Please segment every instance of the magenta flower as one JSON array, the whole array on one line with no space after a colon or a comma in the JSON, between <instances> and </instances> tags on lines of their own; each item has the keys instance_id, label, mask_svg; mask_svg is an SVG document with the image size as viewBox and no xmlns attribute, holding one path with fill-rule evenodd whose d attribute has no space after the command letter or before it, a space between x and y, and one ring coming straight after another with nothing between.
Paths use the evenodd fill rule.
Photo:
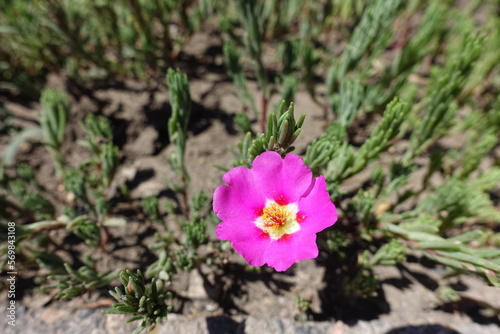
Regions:
<instances>
[{"instance_id":1,"label":"magenta flower","mask_svg":"<svg viewBox=\"0 0 500 334\"><path fill-rule=\"evenodd\" d=\"M223 181L228 185L221 185L215 190L213 204L214 211L222 221L217 227L216 231L218 239L230 241L238 253L253 266L261 266L266 264L278 271L284 271L298 261L317 257L316 233L334 224L337 219L336 209L327 192L325 178L321 176L314 178L311 171L297 155L289 154L283 159L277 152L265 152L254 159L251 169L244 167L235 167L223 176Z\"/></svg>"}]
</instances>

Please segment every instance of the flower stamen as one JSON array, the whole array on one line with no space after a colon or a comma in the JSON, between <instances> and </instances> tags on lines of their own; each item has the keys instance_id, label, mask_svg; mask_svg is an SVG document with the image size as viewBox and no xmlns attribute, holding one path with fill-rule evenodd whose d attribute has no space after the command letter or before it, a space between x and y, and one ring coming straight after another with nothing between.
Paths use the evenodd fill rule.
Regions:
<instances>
[{"instance_id":1,"label":"flower stamen","mask_svg":"<svg viewBox=\"0 0 500 334\"><path fill-rule=\"evenodd\" d=\"M280 205L273 201L268 201L262 211L262 215L258 217L255 223L257 227L263 230L271 239L276 240L280 239L285 235L291 234L296 232L301 229L297 219L298 208L296 204Z\"/></svg>"},{"instance_id":2,"label":"flower stamen","mask_svg":"<svg viewBox=\"0 0 500 334\"><path fill-rule=\"evenodd\" d=\"M272 227L272 226L276 227L283 226L289 218L290 214L284 206L277 205L276 203L272 203L269 207L264 208L262 218L264 219L266 227Z\"/></svg>"}]
</instances>

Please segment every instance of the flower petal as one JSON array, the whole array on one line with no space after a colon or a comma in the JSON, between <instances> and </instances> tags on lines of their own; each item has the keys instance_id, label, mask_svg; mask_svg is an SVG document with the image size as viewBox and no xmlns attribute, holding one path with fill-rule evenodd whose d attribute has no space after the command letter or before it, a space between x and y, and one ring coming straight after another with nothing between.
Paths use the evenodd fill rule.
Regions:
<instances>
[{"instance_id":1,"label":"flower petal","mask_svg":"<svg viewBox=\"0 0 500 334\"><path fill-rule=\"evenodd\" d=\"M255 226L254 222L261 213L266 201L264 196L257 186L253 172L249 169L245 167L237 167L227 172L223 177L223 181L228 184L220 186L214 191L213 207L214 211L222 221L217 228L217 235L219 239L234 241L250 237L254 237L256 230L260 233L260 229Z\"/></svg>"},{"instance_id":2,"label":"flower petal","mask_svg":"<svg viewBox=\"0 0 500 334\"><path fill-rule=\"evenodd\" d=\"M273 241L265 237L256 238L244 241L236 242L233 245L236 251L241 254L248 263L253 266L261 266L265 264L273 268L277 271L284 271L291 267L297 261L314 258L318 256L318 249L316 243L316 234L305 234L297 233L276 241Z\"/></svg>"},{"instance_id":3,"label":"flower petal","mask_svg":"<svg viewBox=\"0 0 500 334\"><path fill-rule=\"evenodd\" d=\"M254 159L252 166L256 182L260 189L267 199L271 199L281 205L297 202L304 193L308 192L313 182L313 178L311 170L307 167L299 156L293 154L289 154L283 159L277 152L265 152Z\"/></svg>"},{"instance_id":4,"label":"flower petal","mask_svg":"<svg viewBox=\"0 0 500 334\"><path fill-rule=\"evenodd\" d=\"M239 223L235 223L221 222L216 228L216 234L218 239L223 240L227 240L233 242L238 242L248 240L252 240L258 238L262 235L263 231L254 224L253 223L249 224L243 221Z\"/></svg>"},{"instance_id":5,"label":"flower petal","mask_svg":"<svg viewBox=\"0 0 500 334\"><path fill-rule=\"evenodd\" d=\"M266 251L270 244L270 238L263 236L259 236L261 237L250 238L246 240L242 241L233 242L233 246L236 251L252 266L263 266L266 262L266 256L265 258Z\"/></svg>"},{"instance_id":6,"label":"flower petal","mask_svg":"<svg viewBox=\"0 0 500 334\"><path fill-rule=\"evenodd\" d=\"M326 188L326 183L323 176L319 176L315 181L314 185L310 192L298 202L299 212L297 215L299 217L301 228L301 232L306 234L317 233L328 227L333 225L338 220L337 212L335 206L331 201L330 196Z\"/></svg>"},{"instance_id":7,"label":"flower petal","mask_svg":"<svg viewBox=\"0 0 500 334\"><path fill-rule=\"evenodd\" d=\"M277 271L284 271L291 267L296 262L302 260L314 258L318 257L318 248L316 242L316 234L306 234L298 232L297 233L281 239L279 241L271 242L266 250L265 257L265 261L269 266L274 268Z\"/></svg>"}]
</instances>

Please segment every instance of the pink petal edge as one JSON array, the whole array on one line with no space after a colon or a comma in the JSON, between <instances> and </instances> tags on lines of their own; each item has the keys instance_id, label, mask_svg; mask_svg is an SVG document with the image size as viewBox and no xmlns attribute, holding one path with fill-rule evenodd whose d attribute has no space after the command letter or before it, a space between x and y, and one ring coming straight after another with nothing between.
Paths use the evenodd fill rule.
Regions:
<instances>
[{"instance_id":1,"label":"pink petal edge","mask_svg":"<svg viewBox=\"0 0 500 334\"><path fill-rule=\"evenodd\" d=\"M307 196L300 199L298 203L299 211L298 216L304 215L305 219L300 222L301 226L301 233L317 233L334 224L338 219L336 207L331 201L330 196L326 188L326 182L323 176L317 177L313 188Z\"/></svg>"},{"instance_id":2,"label":"pink petal edge","mask_svg":"<svg viewBox=\"0 0 500 334\"><path fill-rule=\"evenodd\" d=\"M264 238L257 238L239 242L234 242L233 245L236 251L241 254L244 259L252 266L261 266L265 264L273 268L277 271L284 271L290 268L295 262L314 258L318 256L318 249L316 243L316 234L301 234L297 233L289 236L284 240L274 241Z\"/></svg>"},{"instance_id":3,"label":"pink petal edge","mask_svg":"<svg viewBox=\"0 0 500 334\"><path fill-rule=\"evenodd\" d=\"M256 183L259 187L260 191L264 194L266 198L273 200L281 204L287 204L297 202L310 188L313 182L313 178L311 170L307 167L299 156L293 154L289 154L283 159L280 154L273 152L265 152L254 159L252 166L252 171L254 172Z\"/></svg>"}]
</instances>

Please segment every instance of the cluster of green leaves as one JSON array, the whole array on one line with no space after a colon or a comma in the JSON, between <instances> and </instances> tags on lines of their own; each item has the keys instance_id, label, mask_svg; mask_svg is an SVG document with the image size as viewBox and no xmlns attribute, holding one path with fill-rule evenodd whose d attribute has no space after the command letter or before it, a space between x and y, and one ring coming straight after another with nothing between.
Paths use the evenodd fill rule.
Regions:
<instances>
[{"instance_id":1,"label":"cluster of green leaves","mask_svg":"<svg viewBox=\"0 0 500 334\"><path fill-rule=\"evenodd\" d=\"M359 229L360 237L368 240L381 239L393 240L377 250L372 257L366 256L362 262L360 275L380 259L393 258L395 254L404 254L410 251L427 257L446 266L451 276L469 272L477 273L493 286L500 286L499 280L500 274L498 263L500 255L497 250L498 233L494 230L500 220L498 208L492 201L489 192L498 185L498 166L486 170L480 169L480 165L498 143L498 122L494 121L498 115L497 104L483 116L483 121L471 125L471 118L478 115L474 112L462 121L457 122L456 112L460 98L467 81L467 74L474 70L473 64L480 56L479 51L483 42L481 37L468 35L460 45L459 52L450 53L447 65L436 70L436 76L431 79L425 96L407 119L406 129L412 129L409 148L401 161L392 163L389 171L384 177L381 169L375 169L372 178L373 186L368 191L360 190L358 194L346 208L356 215L362 225ZM459 133L465 130L469 140L461 149L444 150L440 149L430 154L428 168L420 189L409 182L416 165L415 158L429 146L436 143L439 138L450 134L449 128L455 122L455 128L450 133ZM439 169L445 169L444 181L437 186L430 185L429 180L433 174L439 173ZM400 206L413 200L418 203L413 209L400 211ZM416 116L421 110L424 105L423 117L417 120ZM363 146L374 137L375 131L357 153L363 153ZM344 159L340 158L334 167L342 166ZM388 126L385 131L394 130ZM352 166L356 164L352 158ZM474 171L475 177L470 177ZM398 262L405 258L401 256Z\"/></svg>"},{"instance_id":2,"label":"cluster of green leaves","mask_svg":"<svg viewBox=\"0 0 500 334\"><path fill-rule=\"evenodd\" d=\"M65 131L69 116L69 102L65 93L51 89L47 89L42 95L40 103L42 107L41 112L41 126L44 137L44 141L54 159L58 173L62 173L64 164L64 160L61 149L65 136Z\"/></svg>"},{"instance_id":3,"label":"cluster of green leaves","mask_svg":"<svg viewBox=\"0 0 500 334\"><path fill-rule=\"evenodd\" d=\"M75 168L68 167L63 175L63 181L66 190L75 196L75 205L82 205L96 217L102 220L107 215L108 207L106 193L114 177L119 164L119 148L113 142L110 120L102 116L97 117L92 114L88 114L81 126L86 135L85 140L81 142L81 145L87 148L91 154L91 158L84 161Z\"/></svg>"},{"instance_id":4,"label":"cluster of green leaves","mask_svg":"<svg viewBox=\"0 0 500 334\"><path fill-rule=\"evenodd\" d=\"M44 291L50 291L55 289L60 290L56 295L55 298L71 299L84 293L108 285L118 277L118 272L114 271L104 274L100 273L94 269L86 266L82 266L77 270L72 269L66 262L64 268L68 274L60 275L49 275L47 280L59 282L57 283L46 285L39 290Z\"/></svg>"},{"instance_id":5,"label":"cluster of green leaves","mask_svg":"<svg viewBox=\"0 0 500 334\"><path fill-rule=\"evenodd\" d=\"M172 114L168 123L168 131L171 143L174 147L174 151L168 160L171 167L180 177L182 184L178 187L172 187L180 192L186 192L186 188L189 181L189 176L186 169L184 160L187 135L187 129L190 117L191 109L191 100L189 90L189 85L187 75L183 74L178 70L169 69L167 76L167 81L169 88L170 101L172 108Z\"/></svg>"},{"instance_id":6,"label":"cluster of green leaves","mask_svg":"<svg viewBox=\"0 0 500 334\"><path fill-rule=\"evenodd\" d=\"M267 120L267 131L258 135L254 138L253 133L249 131L243 140L237 144L239 152L235 153L236 159L232 166L250 166L254 158L265 151L274 151L279 153L283 156L294 150L293 144L299 135L306 116L304 113L295 121L294 112L294 106L292 102L285 112L285 101L283 101L277 114L271 113Z\"/></svg>"},{"instance_id":7,"label":"cluster of green leaves","mask_svg":"<svg viewBox=\"0 0 500 334\"><path fill-rule=\"evenodd\" d=\"M210 204L209 199L203 191L192 197L190 205L190 214L188 218L182 217L177 222L183 232L180 238L173 238L170 231L166 230L162 233L158 232L155 234L157 242L148 247L158 253L158 259L148 267L145 273L147 277L155 276L165 281L170 281L177 272L182 271L188 271L195 268L201 263L210 259L214 252L209 252L203 255L200 250L202 246L209 243L207 232L208 223L214 222L214 218L208 209ZM172 216L176 214L171 206L168 211Z\"/></svg>"},{"instance_id":8,"label":"cluster of green leaves","mask_svg":"<svg viewBox=\"0 0 500 334\"><path fill-rule=\"evenodd\" d=\"M134 330L131 334L137 334L141 332L145 329L152 331L158 323L167 320L168 313L173 308L166 304L166 300L172 297L171 295L160 282L153 278L148 286L145 279L145 277L139 269L135 274L129 270L125 270L120 273L120 278L123 285L123 291L117 286L114 291L108 291L115 298L118 303L113 304L113 308L103 311L106 314L128 314L132 316L126 322L142 321L138 328Z\"/></svg>"},{"instance_id":9,"label":"cluster of green leaves","mask_svg":"<svg viewBox=\"0 0 500 334\"><path fill-rule=\"evenodd\" d=\"M55 212L55 208L51 201L47 198L46 190L38 183L32 170L26 163L19 163L16 169L17 178L12 178L5 174L3 167L0 173L2 180L0 184L0 197L3 204L2 216L6 219L11 219L19 215L26 215L41 219L52 217Z\"/></svg>"},{"instance_id":10,"label":"cluster of green leaves","mask_svg":"<svg viewBox=\"0 0 500 334\"><path fill-rule=\"evenodd\" d=\"M107 191L112 182L119 163L119 148L113 144L111 124L107 118L89 114L80 125L86 137L79 143L88 149L90 158L75 165L68 165L63 147L66 137L67 126L70 116L70 106L68 97L65 93L52 89L42 91L41 104L40 127L34 128L41 134L38 138L47 149L52 157L57 175L61 183L58 189L63 190L56 193L49 191L38 182L34 172L26 162L17 164L14 175L8 175L2 171L2 177L0 198L4 204L0 213L2 218L19 222L27 222L16 230L16 253L20 264L26 267L42 267L57 275L47 279L59 281L56 285L48 285L42 290L61 289L56 298L69 298L108 284L117 276L110 273L102 274L89 267L83 267L75 271L56 254L50 252L50 245L55 243L52 230L64 229L78 237L87 245L93 248L104 248L108 238L108 228L124 225L124 219L109 216ZM9 147L14 155L19 143ZM7 249L2 246L0 253L5 254ZM69 274L61 276L60 272Z\"/></svg>"},{"instance_id":11,"label":"cluster of green leaves","mask_svg":"<svg viewBox=\"0 0 500 334\"><path fill-rule=\"evenodd\" d=\"M81 126L85 134L85 139L80 144L89 150L91 157L74 167L66 163L63 145L70 112L68 97L65 93L52 89L47 89L42 92L40 103L41 107L40 126L29 131L41 135L29 138L21 134L9 144L7 151L9 158L3 161L8 165L13 161L16 152L23 141L40 139L52 156L57 174L62 179L66 193L70 196L66 198L57 198L58 201L66 201L68 205L66 212L69 216L75 217L72 209L82 205L95 217L101 220L106 216L108 208L105 194L113 179L119 163L119 150L112 140L111 124L107 118L88 114ZM51 201L43 196L47 192L36 180L33 172L27 164L20 164L17 169L17 178L4 177L3 188L9 191L19 203L18 207L37 213L43 212L55 214ZM45 206L45 210L39 209Z\"/></svg>"},{"instance_id":12,"label":"cluster of green leaves","mask_svg":"<svg viewBox=\"0 0 500 334\"><path fill-rule=\"evenodd\" d=\"M260 116L256 117L260 120L261 131L265 132L270 99L275 92L279 92L283 101L287 104L291 103L301 82L305 84L306 88L316 101L316 93L314 87L315 70L319 62L319 55L313 43L312 33L309 29L309 19L316 14L320 13L322 8L314 8L314 4L309 4L298 1L261 1L235 0L221 13L220 28L226 35L224 46L224 54L228 74L234 82L238 95L247 108L251 109L256 116L260 110ZM250 60L259 88L262 93L260 103L256 103L249 89L243 54L247 55ZM271 64L265 57L265 45L267 39L272 39L279 45L276 59ZM287 34L288 27L294 24L301 17L300 24L305 27L299 37ZM243 29L241 35L234 31L234 25L240 25ZM270 72L271 68L281 68L279 73ZM310 14L303 17L299 15L302 11ZM279 103L274 109L279 110ZM246 52L241 52L240 47Z\"/></svg>"},{"instance_id":13,"label":"cluster of green leaves","mask_svg":"<svg viewBox=\"0 0 500 334\"><path fill-rule=\"evenodd\" d=\"M198 2L171 0L165 1L149 1L137 0L112 2L88 0L70 1L66 0L26 2L15 2L4 0L0 2L2 8L0 34L2 41L0 49L0 82L5 81L14 84L25 93L31 92L35 96L40 84L34 86L32 82L41 82L48 71L58 71L63 68L71 78L79 81L119 75L146 78L164 72L181 48L186 38L199 28L205 17L218 6L217 1L204 1Z\"/></svg>"}]
</instances>

